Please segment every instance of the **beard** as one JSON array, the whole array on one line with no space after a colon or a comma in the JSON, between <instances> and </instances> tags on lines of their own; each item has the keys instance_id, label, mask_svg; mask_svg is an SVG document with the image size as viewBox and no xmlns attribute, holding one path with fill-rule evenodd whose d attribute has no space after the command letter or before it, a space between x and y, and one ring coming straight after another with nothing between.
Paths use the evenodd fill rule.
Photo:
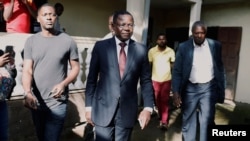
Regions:
<instances>
[{"instance_id":1,"label":"beard","mask_svg":"<svg viewBox=\"0 0 250 141\"><path fill-rule=\"evenodd\" d=\"M165 48L166 46L166 44L158 44L158 47L161 48Z\"/></svg>"},{"instance_id":2,"label":"beard","mask_svg":"<svg viewBox=\"0 0 250 141\"><path fill-rule=\"evenodd\" d=\"M201 45L204 43L205 39L194 39L195 44L200 46Z\"/></svg>"}]
</instances>

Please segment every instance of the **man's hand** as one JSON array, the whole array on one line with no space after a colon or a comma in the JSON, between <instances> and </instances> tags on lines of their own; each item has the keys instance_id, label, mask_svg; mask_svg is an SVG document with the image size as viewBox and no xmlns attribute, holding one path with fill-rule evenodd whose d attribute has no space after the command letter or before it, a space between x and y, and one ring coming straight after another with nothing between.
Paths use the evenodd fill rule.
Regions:
<instances>
[{"instance_id":1,"label":"man's hand","mask_svg":"<svg viewBox=\"0 0 250 141\"><path fill-rule=\"evenodd\" d=\"M178 108L181 106L182 102L180 94L177 92L173 94L173 102L174 106L176 106Z\"/></svg>"},{"instance_id":2,"label":"man's hand","mask_svg":"<svg viewBox=\"0 0 250 141\"><path fill-rule=\"evenodd\" d=\"M141 111L141 113L139 115L138 120L140 124L142 130L147 126L151 118L151 113L149 111L145 110Z\"/></svg>"},{"instance_id":3,"label":"man's hand","mask_svg":"<svg viewBox=\"0 0 250 141\"><path fill-rule=\"evenodd\" d=\"M91 111L87 111L85 114L85 116L87 123L92 124L90 125L94 126L94 123L92 122L91 115Z\"/></svg>"},{"instance_id":4,"label":"man's hand","mask_svg":"<svg viewBox=\"0 0 250 141\"><path fill-rule=\"evenodd\" d=\"M26 5L28 5L28 0L22 0L22 4L23 3Z\"/></svg>"},{"instance_id":5,"label":"man's hand","mask_svg":"<svg viewBox=\"0 0 250 141\"><path fill-rule=\"evenodd\" d=\"M33 0L22 0L22 2L27 8L31 16L36 19L37 17L37 10L33 8L32 4L33 2Z\"/></svg>"},{"instance_id":6,"label":"man's hand","mask_svg":"<svg viewBox=\"0 0 250 141\"><path fill-rule=\"evenodd\" d=\"M55 85L51 92L52 96L55 98L60 98L65 89L65 85L62 83Z\"/></svg>"},{"instance_id":7,"label":"man's hand","mask_svg":"<svg viewBox=\"0 0 250 141\"><path fill-rule=\"evenodd\" d=\"M37 109L37 98L36 100L35 96L33 96L30 92L28 93L27 93L24 99L24 106L30 109Z\"/></svg>"},{"instance_id":8,"label":"man's hand","mask_svg":"<svg viewBox=\"0 0 250 141\"><path fill-rule=\"evenodd\" d=\"M10 60L9 53L5 53L1 56L0 57L0 67L3 67L6 63L10 62Z\"/></svg>"}]
</instances>

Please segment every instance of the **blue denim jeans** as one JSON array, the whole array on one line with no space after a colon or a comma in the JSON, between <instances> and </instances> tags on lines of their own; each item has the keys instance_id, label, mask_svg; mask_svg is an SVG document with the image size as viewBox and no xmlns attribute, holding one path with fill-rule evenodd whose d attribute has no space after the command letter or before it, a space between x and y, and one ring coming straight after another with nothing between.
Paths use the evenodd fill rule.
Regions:
<instances>
[{"instance_id":1,"label":"blue denim jeans","mask_svg":"<svg viewBox=\"0 0 250 141\"><path fill-rule=\"evenodd\" d=\"M207 131L208 125L214 125L215 112L216 96L215 85L214 81L210 81L210 82L202 84L194 84L190 83L188 84L184 95L183 94L182 109L182 135L183 141L195 141L196 135L198 128L200 133L198 139L200 141L207 141ZM198 125L197 123L197 118L199 123Z\"/></svg>"},{"instance_id":2,"label":"blue denim jeans","mask_svg":"<svg viewBox=\"0 0 250 141\"><path fill-rule=\"evenodd\" d=\"M66 116L67 104L65 103L61 103L61 104L52 108L46 108L40 107L36 110L32 110L32 116L33 120L36 130L37 136L39 140L40 141L59 141L60 135L62 131L64 122Z\"/></svg>"},{"instance_id":3,"label":"blue denim jeans","mask_svg":"<svg viewBox=\"0 0 250 141\"><path fill-rule=\"evenodd\" d=\"M0 141L7 141L8 139L8 110L7 103L6 101L2 101L1 103L0 101Z\"/></svg>"}]
</instances>

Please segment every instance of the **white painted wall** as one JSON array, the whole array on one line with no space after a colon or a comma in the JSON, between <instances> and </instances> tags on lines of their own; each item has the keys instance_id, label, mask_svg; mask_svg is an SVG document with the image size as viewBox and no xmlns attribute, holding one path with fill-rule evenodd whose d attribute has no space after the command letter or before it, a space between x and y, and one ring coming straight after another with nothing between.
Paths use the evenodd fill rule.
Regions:
<instances>
[{"instance_id":1,"label":"white painted wall","mask_svg":"<svg viewBox=\"0 0 250 141\"><path fill-rule=\"evenodd\" d=\"M122 9L126 9L126 5L125 0L120 1L116 0L107 0L109 1L103 0L59 0L61 1L55 0L48 0L49 2L50 3L55 4L53 3L59 2L63 4L65 9L63 14L62 14L60 18L60 22L63 27L65 27L67 33L74 36L96 37L103 37L109 32L108 27L108 17L113 11Z\"/></svg>"}]
</instances>

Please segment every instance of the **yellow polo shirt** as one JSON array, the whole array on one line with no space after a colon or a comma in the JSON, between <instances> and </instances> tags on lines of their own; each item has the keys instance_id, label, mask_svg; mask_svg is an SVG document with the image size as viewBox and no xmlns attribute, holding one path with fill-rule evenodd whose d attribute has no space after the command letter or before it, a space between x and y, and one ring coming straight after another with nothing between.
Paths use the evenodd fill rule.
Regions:
<instances>
[{"instance_id":1,"label":"yellow polo shirt","mask_svg":"<svg viewBox=\"0 0 250 141\"><path fill-rule=\"evenodd\" d=\"M171 63L175 61L175 53L173 49L169 47L166 47L166 49L162 51L161 52L158 48L158 46L154 46L156 47L151 48L148 53L149 62L152 63L152 80L159 82L162 82L171 80Z\"/></svg>"}]
</instances>

